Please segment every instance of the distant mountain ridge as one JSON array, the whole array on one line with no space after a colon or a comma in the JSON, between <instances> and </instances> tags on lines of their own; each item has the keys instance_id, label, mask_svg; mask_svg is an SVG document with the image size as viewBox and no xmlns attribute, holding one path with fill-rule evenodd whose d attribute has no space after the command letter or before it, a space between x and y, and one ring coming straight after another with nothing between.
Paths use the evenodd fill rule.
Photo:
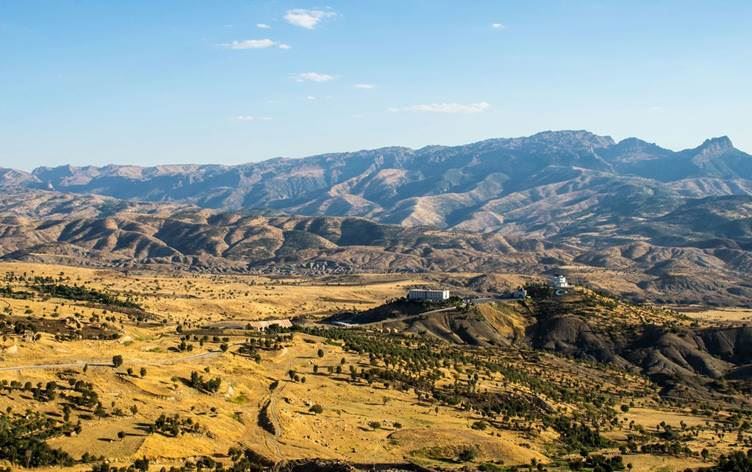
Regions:
<instances>
[{"instance_id":1,"label":"distant mountain ridge","mask_svg":"<svg viewBox=\"0 0 752 472\"><path fill-rule=\"evenodd\" d=\"M595 212L604 204L617 211L620 203L629 207L634 199L654 198L652 210L671 211L689 198L752 194L752 156L736 149L727 137L709 139L696 148L675 152L635 138L619 141L585 131L546 131L529 137L492 139L461 146L430 146L415 150L398 147L290 159L280 158L238 166L207 165L71 167L39 168L30 173L0 169L0 186L7 188L46 189L75 193L91 193L123 199L196 204L201 207L221 210L270 209L290 214L365 217L384 223L411 226L429 225L442 228L477 231L507 230L518 227L528 231L545 227L562 214Z\"/></svg>"},{"instance_id":2,"label":"distant mountain ridge","mask_svg":"<svg viewBox=\"0 0 752 472\"><path fill-rule=\"evenodd\" d=\"M206 271L320 273L372 271L517 273L538 274L562 270L623 294L657 301L749 305L752 291L752 157L734 148L728 137L709 139L696 148L675 152L631 137L619 142L584 131L543 132L526 138L493 139L456 147L432 146L416 150L397 147L296 159L277 159L239 166L195 165L145 167L127 166L39 168L31 173L0 169L0 259L87 264L108 267L135 267L152 264Z\"/></svg>"}]
</instances>

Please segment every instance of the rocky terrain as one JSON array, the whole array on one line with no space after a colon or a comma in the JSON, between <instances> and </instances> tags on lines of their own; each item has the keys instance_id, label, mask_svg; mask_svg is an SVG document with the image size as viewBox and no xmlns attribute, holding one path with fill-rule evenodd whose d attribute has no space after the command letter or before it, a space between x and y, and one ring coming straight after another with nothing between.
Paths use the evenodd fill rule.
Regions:
<instances>
[{"instance_id":1,"label":"rocky terrain","mask_svg":"<svg viewBox=\"0 0 752 472\"><path fill-rule=\"evenodd\" d=\"M324 274L359 272L513 272L531 275L560 270L597 284L606 271L604 288L636 298L672 303L747 304L752 290L746 276L752 266L752 157L734 148L727 138L708 139L697 148L676 152L632 138L619 142L583 131L544 132L527 138L495 139L458 147L391 148L297 159L276 159L242 166L192 165L145 168L130 166L39 168L30 173L14 170L0 170L0 255L7 259L115 266L171 264L195 270Z\"/></svg>"},{"instance_id":2,"label":"rocky terrain","mask_svg":"<svg viewBox=\"0 0 752 472\"><path fill-rule=\"evenodd\" d=\"M358 217L307 217L203 209L189 204L132 202L93 195L64 194L50 191L23 190L7 192L0 199L0 257L7 260L125 268L151 266L213 272L300 274L320 275L365 272L471 272L486 273L470 281L475 291L491 293L510 288L493 280L492 273L518 273L533 276L565 270L573 278L637 299L649 299L660 302L746 305L752 292L752 285L746 277L750 267L750 213L752 197L734 196L690 200L664 216L627 218L620 224L579 219L558 234L547 237L534 232L523 234L498 231L486 233L411 226L389 225Z\"/></svg>"},{"instance_id":3,"label":"rocky terrain","mask_svg":"<svg viewBox=\"0 0 752 472\"><path fill-rule=\"evenodd\" d=\"M41 189L160 202L189 202L205 208L229 210L249 209L278 210L290 214L364 217L384 223L481 231L540 231L546 235L559 233L575 220L664 215L682 205L687 199L733 195L749 195L752 191L752 157L736 149L727 137L709 139L696 148L676 152L633 138L616 143L611 138L582 131L558 131L511 139L493 139L457 147L429 146L416 150L396 147L337 154L328 154L301 159L277 159L236 166L209 165L72 167L39 168L29 173L13 170L0 170L0 186Z\"/></svg>"},{"instance_id":4,"label":"rocky terrain","mask_svg":"<svg viewBox=\"0 0 752 472\"><path fill-rule=\"evenodd\" d=\"M483 301L466 305L458 301L442 304L422 304L396 300L361 312L339 313L326 318L326 322L336 326L355 327L381 330L388 333L409 333L463 346L544 351L610 366L621 371L645 375L662 388L661 393L665 398L675 398L681 401L745 402L752 389L752 351L750 347L752 328L740 321L724 325L691 319L679 313L664 308L632 304L584 289L579 289L560 297L547 293L538 293L526 300Z\"/></svg>"}]
</instances>

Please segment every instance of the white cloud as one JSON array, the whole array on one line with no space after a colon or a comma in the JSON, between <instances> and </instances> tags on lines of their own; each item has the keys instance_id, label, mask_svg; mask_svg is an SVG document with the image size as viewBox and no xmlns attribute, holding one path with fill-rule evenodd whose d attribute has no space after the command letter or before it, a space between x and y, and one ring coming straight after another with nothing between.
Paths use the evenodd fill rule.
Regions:
<instances>
[{"instance_id":1,"label":"white cloud","mask_svg":"<svg viewBox=\"0 0 752 472\"><path fill-rule=\"evenodd\" d=\"M269 24L261 23L257 23L256 26L257 28L262 29L271 29L271 27Z\"/></svg>"},{"instance_id":2,"label":"white cloud","mask_svg":"<svg viewBox=\"0 0 752 472\"><path fill-rule=\"evenodd\" d=\"M305 73L294 74L292 77L298 82L304 82L308 81L313 82L326 82L336 79L332 75L314 72L307 72Z\"/></svg>"},{"instance_id":3,"label":"white cloud","mask_svg":"<svg viewBox=\"0 0 752 472\"><path fill-rule=\"evenodd\" d=\"M353 87L357 89L374 89L375 87L375 85L367 83L357 83L359 84L355 84Z\"/></svg>"},{"instance_id":4,"label":"white cloud","mask_svg":"<svg viewBox=\"0 0 752 472\"><path fill-rule=\"evenodd\" d=\"M284 19L290 24L307 29L313 29L324 19L336 16L336 13L330 11L298 9L293 9L286 12Z\"/></svg>"},{"instance_id":5,"label":"white cloud","mask_svg":"<svg viewBox=\"0 0 752 472\"><path fill-rule=\"evenodd\" d=\"M505 25L501 23L492 23L491 26L494 29L505 29Z\"/></svg>"},{"instance_id":6,"label":"white cloud","mask_svg":"<svg viewBox=\"0 0 752 472\"><path fill-rule=\"evenodd\" d=\"M312 96L310 95L306 97L306 99L311 101L316 100L317 100L317 97L316 96Z\"/></svg>"},{"instance_id":7,"label":"white cloud","mask_svg":"<svg viewBox=\"0 0 752 472\"><path fill-rule=\"evenodd\" d=\"M269 117L264 116L260 117L249 115L239 115L234 118L239 121L271 121L272 119L273 118Z\"/></svg>"},{"instance_id":8,"label":"white cloud","mask_svg":"<svg viewBox=\"0 0 752 472\"><path fill-rule=\"evenodd\" d=\"M283 49L290 49L290 46L286 44L277 42L266 37L265 39L257 39L237 40L221 45L229 49L237 50L256 49L278 48Z\"/></svg>"},{"instance_id":9,"label":"white cloud","mask_svg":"<svg viewBox=\"0 0 752 472\"><path fill-rule=\"evenodd\" d=\"M477 103L464 104L456 103L443 103L421 104L403 107L397 107L389 108L388 111L393 112L417 112L440 113L462 113L466 114L471 113L478 113L486 111L492 106L486 102L479 102Z\"/></svg>"}]
</instances>

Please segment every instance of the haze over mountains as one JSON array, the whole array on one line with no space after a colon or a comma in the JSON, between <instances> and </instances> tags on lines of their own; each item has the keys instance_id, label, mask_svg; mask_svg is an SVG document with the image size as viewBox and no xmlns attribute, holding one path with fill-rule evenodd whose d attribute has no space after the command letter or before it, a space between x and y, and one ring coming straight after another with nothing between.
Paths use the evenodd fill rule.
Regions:
<instances>
[{"instance_id":1,"label":"haze over mountains","mask_svg":"<svg viewBox=\"0 0 752 472\"><path fill-rule=\"evenodd\" d=\"M583 131L543 132L527 138L494 139L457 147L430 146L415 150L397 147L309 157L302 159L276 159L238 166L190 165L143 167L127 166L37 168L30 174L17 171L3 171L2 184L79 193L92 193L124 199L189 202L205 208L233 210L242 209L272 209L302 215L359 216L402 226L431 225L438 227L490 231L511 223L529 226L547 222L547 210L582 216L597 206L625 204L624 198L639 198L635 205L652 197L653 211L677 208L682 199L752 193L752 158L735 148L727 137L710 139L694 149L676 152L633 138L616 143L610 138Z\"/></svg>"},{"instance_id":2,"label":"haze over mountains","mask_svg":"<svg viewBox=\"0 0 752 472\"><path fill-rule=\"evenodd\" d=\"M241 166L187 165L148 167L123 166L39 168L30 173L13 170L0 170L0 183L6 194L2 201L3 251L5 258L80 251L104 260L160 260L219 268L260 267L287 261L297 267L319 263L365 270L517 270L532 272L570 265L621 271L629 282L627 291L655 298L713 302L746 301L752 292L746 276L752 264L752 156L734 148L728 137L708 139L696 148L675 152L631 137L620 142L584 131L543 132L527 138L494 139L456 147L431 146L415 150L397 147L295 159L275 159Z\"/></svg>"}]
</instances>

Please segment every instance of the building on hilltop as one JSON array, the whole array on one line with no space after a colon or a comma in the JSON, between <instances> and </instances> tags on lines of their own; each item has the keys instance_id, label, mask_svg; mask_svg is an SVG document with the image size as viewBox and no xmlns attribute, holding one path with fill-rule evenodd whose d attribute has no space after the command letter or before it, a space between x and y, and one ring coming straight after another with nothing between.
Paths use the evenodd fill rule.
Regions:
<instances>
[{"instance_id":1,"label":"building on hilltop","mask_svg":"<svg viewBox=\"0 0 752 472\"><path fill-rule=\"evenodd\" d=\"M449 290L439 290L417 289L409 289L407 296L408 301L423 301L436 302L445 301L450 298L450 294Z\"/></svg>"},{"instance_id":2,"label":"building on hilltop","mask_svg":"<svg viewBox=\"0 0 752 472\"><path fill-rule=\"evenodd\" d=\"M569 284L565 276L560 274L556 274L553 278L551 283L554 290L555 295L559 296L564 295L568 293L568 289L572 288L572 285Z\"/></svg>"},{"instance_id":3,"label":"building on hilltop","mask_svg":"<svg viewBox=\"0 0 752 472\"><path fill-rule=\"evenodd\" d=\"M571 288L571 286L568 282L565 276L560 274L558 274L554 276L552 280L552 284L554 289L562 289Z\"/></svg>"}]
</instances>

